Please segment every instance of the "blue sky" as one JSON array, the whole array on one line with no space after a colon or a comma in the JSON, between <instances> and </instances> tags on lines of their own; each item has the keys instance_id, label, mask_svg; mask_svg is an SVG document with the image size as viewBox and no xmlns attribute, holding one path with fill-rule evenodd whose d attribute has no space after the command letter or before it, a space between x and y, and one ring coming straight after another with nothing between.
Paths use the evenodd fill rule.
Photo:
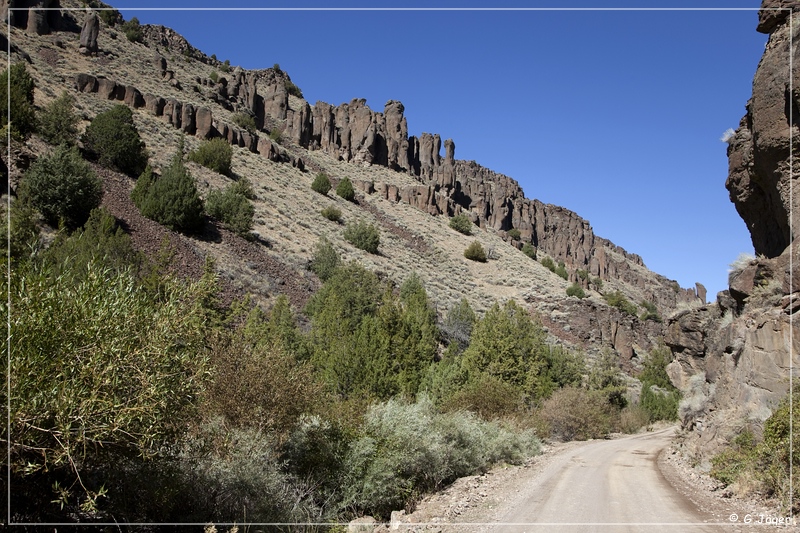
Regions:
<instances>
[{"instance_id":1,"label":"blue sky","mask_svg":"<svg viewBox=\"0 0 800 533\"><path fill-rule=\"evenodd\" d=\"M719 139L727 128L737 128L767 36L755 32L759 0L645 2L632 0L583 2L508 1L492 4L485 0L380 3L364 1L271 2L204 0L111 0L125 17L172 27L202 51L245 68L264 68L279 63L313 105L318 99L335 105L359 97L379 111L390 98L404 102L410 135L431 132L456 141L456 158L472 160L519 181L528 197L569 208L588 220L597 234L643 257L647 267L690 288L697 280L708 287L710 301L726 286L728 265L742 252L753 253L749 235L723 187L727 173L726 145ZM554 11L144 11L123 8L185 7L443 7L670 8L665 11L584 10ZM739 10L671 10L704 7Z\"/></svg>"}]
</instances>

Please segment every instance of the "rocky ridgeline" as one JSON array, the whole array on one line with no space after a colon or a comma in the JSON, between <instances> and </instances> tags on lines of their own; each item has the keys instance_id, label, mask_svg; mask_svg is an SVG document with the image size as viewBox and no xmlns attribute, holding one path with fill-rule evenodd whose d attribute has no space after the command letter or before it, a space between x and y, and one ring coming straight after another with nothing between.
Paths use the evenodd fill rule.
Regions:
<instances>
[{"instance_id":1,"label":"rocky ridgeline","mask_svg":"<svg viewBox=\"0 0 800 533\"><path fill-rule=\"evenodd\" d=\"M514 227L519 230L523 238L514 245L529 242L555 260L565 262L572 281L586 285L586 278L577 276L577 270L586 270L591 277L620 282L627 292L655 303L664 315L681 303L705 302L704 288L680 289L676 283L645 269L641 258L594 234L589 223L568 209L526 198L517 181L481 166L473 161L455 160L455 142L430 133L410 137L402 103L391 99L380 113L369 108L363 98L336 106L320 101L311 106L307 101L290 96L288 75L276 69L245 71L239 68L216 80L196 78L196 87L201 87L209 106L200 106L139 91L136 87L88 74L75 75L75 89L96 94L101 98L117 100L135 108L143 108L190 135L206 138L219 137L277 162L285 162L303 168L305 163L296 150L290 153L257 132L281 130L281 137L304 149L324 151L340 160L356 164L383 166L414 177L420 185L401 187L391 184L357 184L366 195L374 192L388 200L406 203L432 215L453 215L465 212L475 224L502 234ZM87 14L81 27L56 11L49 11L42 24L30 22L41 18L36 7L58 7L58 0L0 0L0 7L15 25L40 34L71 23L73 31L81 31L80 52L88 55L97 54L100 25L96 14ZM144 43L154 51L155 75L181 90L180 83L158 50L168 50L217 67L220 63L204 55L173 30L165 27L144 25L142 29ZM244 111L255 118L257 133L214 119L214 104L233 112ZM7 7L30 9L9 12Z\"/></svg>"},{"instance_id":2,"label":"rocky ridgeline","mask_svg":"<svg viewBox=\"0 0 800 533\"><path fill-rule=\"evenodd\" d=\"M707 461L727 441L748 427L759 435L765 421L789 388L789 368L800 367L800 328L796 325L800 305L800 247L796 238L800 200L790 192L790 180L797 181L797 175L790 176L790 136L800 137L797 91L789 91L790 72L788 63L790 36L795 44L794 54L800 53L800 25L788 26L788 11L774 8L800 9L798 0L763 0L757 30L771 35L754 78L752 98L747 103L745 115L729 144L729 176L725 184L740 215L748 226L758 259L741 260L729 277L729 289L719 293L715 303L677 314L668 321L666 340L676 358L668 368L673 383L684 391L687 403L682 411L684 427L694 430L688 444L699 460ZM800 87L800 74L794 72L793 87ZM795 219L790 226L790 215L793 211ZM793 122L789 117L789 109L793 110Z\"/></svg>"}]
</instances>

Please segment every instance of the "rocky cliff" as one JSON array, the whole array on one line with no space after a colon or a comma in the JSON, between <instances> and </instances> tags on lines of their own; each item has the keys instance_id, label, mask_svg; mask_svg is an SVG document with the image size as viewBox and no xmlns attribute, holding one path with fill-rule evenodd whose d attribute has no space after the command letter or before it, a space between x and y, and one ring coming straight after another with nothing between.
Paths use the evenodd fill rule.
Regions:
<instances>
[{"instance_id":1,"label":"rocky cliff","mask_svg":"<svg viewBox=\"0 0 800 533\"><path fill-rule=\"evenodd\" d=\"M728 146L729 174L726 185L733 203L749 229L758 258L742 258L732 265L728 290L719 293L715 303L675 315L668 320L666 341L676 357L668 369L672 382L684 391L685 399L681 411L683 427L692 430L690 447L704 462L726 441L746 427L760 433L763 423L790 387L790 367L800 367L800 332L796 323L800 306L800 278L797 268L800 252L795 236L800 203L791 190L797 185L797 171L792 175L791 138L798 138L798 90L800 77L789 70L790 42L794 42L794 55L800 51L800 24L797 16L790 25L789 11L800 9L799 1L763 0L757 30L771 35L754 78L752 98L746 104L746 113Z\"/></svg>"}]
</instances>

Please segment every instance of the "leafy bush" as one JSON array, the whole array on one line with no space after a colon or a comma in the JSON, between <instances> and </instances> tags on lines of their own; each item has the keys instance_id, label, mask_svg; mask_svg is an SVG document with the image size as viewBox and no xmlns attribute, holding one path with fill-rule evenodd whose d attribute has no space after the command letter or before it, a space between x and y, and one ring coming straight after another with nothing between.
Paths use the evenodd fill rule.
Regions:
<instances>
[{"instance_id":1,"label":"leafy bush","mask_svg":"<svg viewBox=\"0 0 800 533\"><path fill-rule=\"evenodd\" d=\"M655 305L651 302L643 300L640 302L640 306L644 308L645 312L641 315L640 320L651 320L660 323L662 320Z\"/></svg>"},{"instance_id":2,"label":"leafy bush","mask_svg":"<svg viewBox=\"0 0 800 533\"><path fill-rule=\"evenodd\" d=\"M282 130L279 128L274 128L270 131L269 136L270 140L276 143L281 144L283 140L282 135Z\"/></svg>"},{"instance_id":3,"label":"leafy bush","mask_svg":"<svg viewBox=\"0 0 800 533\"><path fill-rule=\"evenodd\" d=\"M473 225L469 218L466 214L458 214L450 219L449 224L451 228L465 235L471 235Z\"/></svg>"},{"instance_id":4,"label":"leafy bush","mask_svg":"<svg viewBox=\"0 0 800 533\"><path fill-rule=\"evenodd\" d=\"M143 215L163 225L175 230L186 231L198 230L204 224L203 213L203 203L199 196L194 179L185 167L180 149L173 158L170 166L166 168L161 176L157 178L145 171L139 179L132 193L132 199Z\"/></svg>"},{"instance_id":5,"label":"leafy bush","mask_svg":"<svg viewBox=\"0 0 800 533\"><path fill-rule=\"evenodd\" d=\"M586 298L585 292L581 286L576 283L571 284L566 290L566 294L569 296L574 296L580 299Z\"/></svg>"},{"instance_id":6,"label":"leafy bush","mask_svg":"<svg viewBox=\"0 0 800 533\"><path fill-rule=\"evenodd\" d=\"M479 241L474 241L465 249L464 254L465 258L473 261L482 262L487 262L487 255L483 247Z\"/></svg>"},{"instance_id":7,"label":"leafy bush","mask_svg":"<svg viewBox=\"0 0 800 533\"><path fill-rule=\"evenodd\" d=\"M340 257L329 240L323 236L317 243L314 254L311 259L310 268L323 282L328 281L340 264Z\"/></svg>"},{"instance_id":8,"label":"leafy bush","mask_svg":"<svg viewBox=\"0 0 800 533\"><path fill-rule=\"evenodd\" d=\"M603 286L603 282L601 278L599 277L595 277L591 279L591 283L595 288L597 291L601 290Z\"/></svg>"},{"instance_id":9,"label":"leafy bush","mask_svg":"<svg viewBox=\"0 0 800 533\"><path fill-rule=\"evenodd\" d=\"M140 22L137 17L132 17L131 19L125 22L120 26L127 39L131 42L142 42L143 38L143 33L140 24Z\"/></svg>"},{"instance_id":10,"label":"leafy bush","mask_svg":"<svg viewBox=\"0 0 800 533\"><path fill-rule=\"evenodd\" d=\"M534 246L529 243L524 243L521 251L530 258L534 260L538 259L537 258L536 250Z\"/></svg>"},{"instance_id":11,"label":"leafy bush","mask_svg":"<svg viewBox=\"0 0 800 533\"><path fill-rule=\"evenodd\" d=\"M300 88L295 84L291 81L287 80L285 84L286 89L288 94L294 96L298 98L304 98L303 94Z\"/></svg>"},{"instance_id":12,"label":"leafy bush","mask_svg":"<svg viewBox=\"0 0 800 533\"><path fill-rule=\"evenodd\" d=\"M231 145L226 141L220 138L214 138L204 142L195 150L189 153L188 159L214 171L226 176L231 176L231 164L233 152Z\"/></svg>"},{"instance_id":13,"label":"leafy bush","mask_svg":"<svg viewBox=\"0 0 800 533\"><path fill-rule=\"evenodd\" d=\"M30 201L31 205L41 212L48 222L55 227L61 220L69 229L76 229L88 219L91 210L99 206L102 195L102 183L87 162L83 160L77 148L60 145L51 156L43 156L33 163L24 176L22 184L22 196Z\"/></svg>"},{"instance_id":14,"label":"leafy bush","mask_svg":"<svg viewBox=\"0 0 800 533\"><path fill-rule=\"evenodd\" d=\"M26 259L38 248L39 232L36 222L37 215L35 210L24 201L11 201L9 211L6 202L0 203L0 248L7 250L12 261Z\"/></svg>"},{"instance_id":15,"label":"leafy bush","mask_svg":"<svg viewBox=\"0 0 800 533\"><path fill-rule=\"evenodd\" d=\"M440 488L459 477L484 471L491 465L500 461L517 464L540 452L540 443L531 431L514 433L495 423L483 422L473 414L460 412L438 414L429 399L422 397L411 405L394 400L373 406L366 415L363 435L351 445L344 462L342 507L352 508L386 519L392 510L405 508L410 501L420 494Z\"/></svg>"},{"instance_id":16,"label":"leafy bush","mask_svg":"<svg viewBox=\"0 0 800 533\"><path fill-rule=\"evenodd\" d=\"M344 177L339 183L336 188L336 194L340 197L347 201L352 202L355 198L355 191L349 177Z\"/></svg>"},{"instance_id":17,"label":"leafy bush","mask_svg":"<svg viewBox=\"0 0 800 533\"><path fill-rule=\"evenodd\" d=\"M614 410L601 391L589 391L583 388L571 387L565 387L554 392L551 397L546 400L541 408L540 415L547 423L552 436L563 441L578 440L583 440L603 437L613 430L614 424Z\"/></svg>"},{"instance_id":18,"label":"leafy bush","mask_svg":"<svg viewBox=\"0 0 800 533\"><path fill-rule=\"evenodd\" d=\"M551 258L549 257L544 257L541 261L542 266L543 266L552 272L555 272L556 268L555 264Z\"/></svg>"},{"instance_id":19,"label":"leafy bush","mask_svg":"<svg viewBox=\"0 0 800 533\"><path fill-rule=\"evenodd\" d=\"M95 117L87 128L82 140L87 151L95 156L103 166L114 168L131 176L137 176L143 172L147 164L148 156L133 120L133 113L127 106L119 104L107 111L99 114Z\"/></svg>"},{"instance_id":20,"label":"leafy bush","mask_svg":"<svg viewBox=\"0 0 800 533\"><path fill-rule=\"evenodd\" d=\"M477 318L466 298L463 298L449 309L441 329L444 337L452 342L457 343L461 350L465 349L469 344L472 331Z\"/></svg>"},{"instance_id":21,"label":"leafy bush","mask_svg":"<svg viewBox=\"0 0 800 533\"><path fill-rule=\"evenodd\" d=\"M220 67L221 71L226 73L230 72L231 69L230 64L230 60L226 59Z\"/></svg>"},{"instance_id":22,"label":"leafy bush","mask_svg":"<svg viewBox=\"0 0 800 533\"><path fill-rule=\"evenodd\" d=\"M253 227L254 207L246 195L234 183L222 190L216 190L209 193L205 202L205 210L207 214L223 223L226 228L242 236L247 236Z\"/></svg>"},{"instance_id":23,"label":"leafy bush","mask_svg":"<svg viewBox=\"0 0 800 533\"><path fill-rule=\"evenodd\" d=\"M232 115L233 122L238 126L245 129L251 133L255 132L257 128L256 125L255 118L251 115L247 113L243 112L238 112Z\"/></svg>"},{"instance_id":24,"label":"leafy bush","mask_svg":"<svg viewBox=\"0 0 800 533\"><path fill-rule=\"evenodd\" d=\"M209 80L210 79L215 83L217 83L219 80L219 76L217 72L216 71L212 71L209 76Z\"/></svg>"},{"instance_id":25,"label":"leafy bush","mask_svg":"<svg viewBox=\"0 0 800 533\"><path fill-rule=\"evenodd\" d=\"M633 316L637 316L637 307L632 303L618 290L604 295L602 296L608 304L619 309L625 313Z\"/></svg>"},{"instance_id":26,"label":"leafy bush","mask_svg":"<svg viewBox=\"0 0 800 533\"><path fill-rule=\"evenodd\" d=\"M322 173L318 173L312 183L311 187L314 191L323 195L327 195L331 188L332 187L329 179L326 174Z\"/></svg>"},{"instance_id":27,"label":"leafy bush","mask_svg":"<svg viewBox=\"0 0 800 533\"><path fill-rule=\"evenodd\" d=\"M358 248L372 254L377 254L380 243L380 236L378 228L374 225L363 221L349 223L346 227L343 235L346 240L353 245Z\"/></svg>"},{"instance_id":28,"label":"leafy bush","mask_svg":"<svg viewBox=\"0 0 800 533\"><path fill-rule=\"evenodd\" d=\"M560 277L566 280L568 278L568 274L566 270L565 265L563 262L559 262L558 266L555 270L554 272Z\"/></svg>"},{"instance_id":29,"label":"leafy bush","mask_svg":"<svg viewBox=\"0 0 800 533\"><path fill-rule=\"evenodd\" d=\"M4 130L2 135L5 139L5 128L9 128L13 138L22 139L35 130L36 122L34 107L34 82L26 68L25 63L20 62L12 65L0 74L0 102L8 103L8 108L4 103L0 108L0 122ZM9 117L9 108L11 113Z\"/></svg>"},{"instance_id":30,"label":"leafy bush","mask_svg":"<svg viewBox=\"0 0 800 533\"><path fill-rule=\"evenodd\" d=\"M511 228L508 232L508 236L513 240L516 241L520 240L521 237L521 233L519 229L515 228Z\"/></svg>"},{"instance_id":31,"label":"leafy bush","mask_svg":"<svg viewBox=\"0 0 800 533\"><path fill-rule=\"evenodd\" d=\"M342 212L338 208L333 205L325 207L321 212L322 216L333 222L340 222L341 220Z\"/></svg>"},{"instance_id":32,"label":"leafy bush","mask_svg":"<svg viewBox=\"0 0 800 533\"><path fill-rule=\"evenodd\" d=\"M155 302L128 273L118 273L96 264L90 264L83 280L74 284L72 275L53 276L46 265L17 271L8 295L16 312L8 316L14 343L14 355L9 362L13 389L10 415L11 468L14 476L34 479L47 472L62 472L62 479L80 475L82 469L112 461L114 451L149 457L175 438L183 425L174 422L193 420L192 402L204 385L208 369L202 340L203 312L201 304L214 284L210 277L189 285L168 283L161 299ZM67 486L82 487L91 501L102 492L101 478L85 476L80 484L67 479Z\"/></svg>"},{"instance_id":33,"label":"leafy bush","mask_svg":"<svg viewBox=\"0 0 800 533\"><path fill-rule=\"evenodd\" d=\"M37 130L44 140L49 143L55 145L64 144L75 145L77 138L77 125L80 118L73 112L74 98L68 92L64 91L61 96L49 104L39 113Z\"/></svg>"}]
</instances>

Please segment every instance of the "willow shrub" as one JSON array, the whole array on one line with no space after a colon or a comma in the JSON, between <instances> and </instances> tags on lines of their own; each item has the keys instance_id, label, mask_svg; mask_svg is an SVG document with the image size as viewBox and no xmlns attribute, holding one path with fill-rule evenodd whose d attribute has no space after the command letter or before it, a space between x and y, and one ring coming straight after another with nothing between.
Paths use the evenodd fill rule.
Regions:
<instances>
[{"instance_id":1,"label":"willow shrub","mask_svg":"<svg viewBox=\"0 0 800 533\"><path fill-rule=\"evenodd\" d=\"M47 267L32 266L18 273L10 288L11 311L9 317L13 342L10 360L10 437L12 474L23 476L61 469L79 476L81 465L100 461L114 451L143 456L154 455L162 444L172 442L184 422L192 416L194 402L204 387L208 365L203 344L203 330L207 321L203 303L215 289L215 280L209 275L192 284L169 283L157 303L136 284L133 275L92 264L77 284L70 275L53 276ZM84 488L90 500L101 490L84 479Z\"/></svg>"}]
</instances>

